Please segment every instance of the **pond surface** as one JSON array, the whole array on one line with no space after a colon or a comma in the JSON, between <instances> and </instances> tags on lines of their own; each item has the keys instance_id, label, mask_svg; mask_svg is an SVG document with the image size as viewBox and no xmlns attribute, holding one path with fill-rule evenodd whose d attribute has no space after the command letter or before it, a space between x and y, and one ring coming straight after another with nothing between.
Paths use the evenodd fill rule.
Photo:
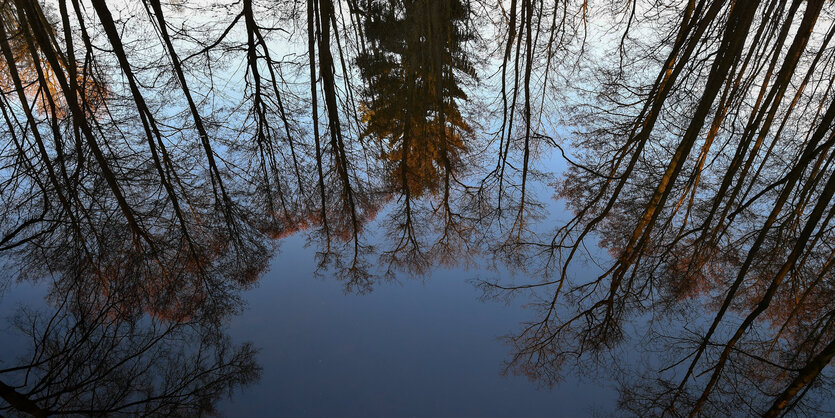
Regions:
<instances>
[{"instance_id":1,"label":"pond surface","mask_svg":"<svg viewBox=\"0 0 835 418\"><path fill-rule=\"evenodd\" d=\"M615 409L616 391L604 382L584 383L572 377L549 391L520 376L502 376L503 363L508 359L509 347L498 339L527 318L526 311L517 305L479 301L479 292L465 281L477 273L462 269L437 270L424 280L401 279L399 284L383 284L367 295L345 295L340 286L330 280L312 279L312 255L303 248L303 239L287 239L258 288L246 297L250 308L232 321L230 335L253 342L260 348L259 363L264 369L261 381L220 406L230 415L257 415L265 409L290 416L384 416L398 415L421 416L538 416L559 413L566 416L579 416Z\"/></svg>"},{"instance_id":2,"label":"pond surface","mask_svg":"<svg viewBox=\"0 0 835 418\"><path fill-rule=\"evenodd\" d=\"M835 2L697 0L685 2L550 0L199 0L10 0L0 4L0 379L0 415L165 416L834 416L835 312Z\"/></svg>"},{"instance_id":3,"label":"pond surface","mask_svg":"<svg viewBox=\"0 0 835 418\"><path fill-rule=\"evenodd\" d=\"M424 275L397 274L392 281L383 281L367 294L346 293L344 286L327 272L316 274L315 253L303 233L281 240L280 248L256 289L246 292L247 311L233 319L229 331L235 339L254 342L259 348L259 364L264 368L261 381L220 406L229 415L255 415L267 408L282 416L384 416L401 415L418 416L543 416L559 411L564 417L614 413L617 394L611 374L604 373L594 379L573 374L552 388L508 372L505 365L512 351L504 338L530 317L530 310L524 309L525 300L485 300L473 282L488 277L510 277L520 274L503 268L488 269L489 257L476 260L471 267L434 268ZM559 201L547 202L548 222L566 216ZM373 221L368 235L379 239L379 224ZM547 186L537 183L532 190L546 196ZM547 161L558 171L562 164L557 158Z\"/></svg>"}]
</instances>

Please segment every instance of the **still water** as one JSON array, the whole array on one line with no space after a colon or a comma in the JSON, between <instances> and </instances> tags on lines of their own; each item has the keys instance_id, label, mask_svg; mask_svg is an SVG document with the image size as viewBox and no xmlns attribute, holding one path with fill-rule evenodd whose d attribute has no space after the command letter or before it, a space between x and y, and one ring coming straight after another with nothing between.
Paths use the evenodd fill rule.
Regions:
<instances>
[{"instance_id":1,"label":"still water","mask_svg":"<svg viewBox=\"0 0 835 418\"><path fill-rule=\"evenodd\" d=\"M303 233L282 240L278 251L256 289L245 293L247 310L231 322L230 335L241 341L253 341L259 348L259 362L264 371L260 382L221 404L221 410L231 415L257 415L266 408L279 415L300 416L541 416L545 415L574 416L614 414L617 396L611 373L600 373L593 378L570 373L564 381L550 388L505 370L512 349L503 338L530 319L531 311L524 308L525 298L509 301L486 300L473 283L480 278L520 275L505 268L489 269L487 256L474 262L472 267L435 268L420 277L400 273L391 281L383 281L367 294L350 293L327 272L316 275L314 254ZM549 215L543 222L554 221L565 215L560 201L548 203ZM537 184L534 191L545 195L548 186ZM559 171L561 162L555 158L547 162ZM379 237L379 231L372 226L370 235ZM379 215L382 220L388 215L385 210Z\"/></svg>"},{"instance_id":2,"label":"still water","mask_svg":"<svg viewBox=\"0 0 835 418\"><path fill-rule=\"evenodd\" d=\"M401 278L401 283L381 285L368 295L345 295L334 281L312 279L312 255L303 248L303 240L292 238L287 240L256 291L247 296L249 307L245 314L232 320L230 332L234 337L255 342L260 349L259 361L264 370L261 382L235 396L220 408L231 415L257 415L266 408L278 415L301 416L540 416L544 415L583 416L595 411L613 411L617 392L605 382L585 383L571 377L551 390L541 389L524 377L502 377L502 366L509 356L509 347L498 339L528 317L520 305L478 301L479 293L465 281L476 273L470 270L446 269L435 271L424 280Z\"/></svg>"},{"instance_id":3,"label":"still water","mask_svg":"<svg viewBox=\"0 0 835 418\"><path fill-rule=\"evenodd\" d=\"M0 314L0 414L14 416L622 416L832 416L835 340L835 68L835 3L822 0L631 2L520 0L194 0L11 0L0 3Z\"/></svg>"}]
</instances>

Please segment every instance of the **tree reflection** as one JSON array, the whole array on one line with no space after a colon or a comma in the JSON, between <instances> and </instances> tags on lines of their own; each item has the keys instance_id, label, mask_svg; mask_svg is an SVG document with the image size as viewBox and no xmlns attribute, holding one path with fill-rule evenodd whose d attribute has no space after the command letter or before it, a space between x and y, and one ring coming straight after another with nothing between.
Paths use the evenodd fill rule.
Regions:
<instances>
[{"instance_id":1,"label":"tree reflection","mask_svg":"<svg viewBox=\"0 0 835 418\"><path fill-rule=\"evenodd\" d=\"M510 369L552 382L568 360L593 358L618 347L630 334L629 320L655 314L676 333L651 322L648 338L670 363L625 385L621 405L635 414L720 415L737 413L736 405L746 405L747 413L776 415L794 407L814 407L814 401L804 396L810 388L825 384L824 367L831 358L831 312L822 301L832 298L826 277L830 277L831 157L832 134L831 77L831 20L821 19L824 2L758 3L689 2L671 16L646 17L644 23L676 22L678 26L664 26L657 35L671 46L668 51L653 50L656 73L641 74L648 60L640 40L630 35L632 15L621 39L623 56L597 64L601 86L589 88L599 95L578 106L579 160L573 164L558 189L576 215L556 233L552 246L560 271L556 278L540 284L555 288L554 296L544 300L542 319L529 325L512 341L518 350ZM568 266L595 234L614 260L595 278L569 282ZM558 302L566 287L573 305L562 311Z\"/></svg>"},{"instance_id":2,"label":"tree reflection","mask_svg":"<svg viewBox=\"0 0 835 418\"><path fill-rule=\"evenodd\" d=\"M223 333L223 321L242 307L238 292L257 281L279 239L305 230L317 250L320 274L335 274L349 291L364 292L401 270L420 276L435 267L468 264L489 253L494 263L545 277L528 283L481 282L488 295L504 296L530 290L538 316L510 339L515 351L508 369L551 385L575 359L584 368L639 336L662 355L652 373L622 374L622 408L639 415L724 415L742 403L750 414L779 415L791 410L816 412L814 392L828 390L828 365L835 353L832 277L835 119L832 5L823 1L693 1L672 5L632 2L602 6L583 1L315 0L278 4L247 0L205 9L216 18L195 27L184 17L197 5L144 0L125 10L101 0L57 0L57 11L28 0L0 3L0 109L5 141L0 151L0 248L19 278L45 281L51 291L46 312L21 311L15 322L32 341L29 359L0 372L0 395L10 409L38 414L67 413L191 414L209 411L220 395L258 377L251 346L232 347ZM565 126L574 151L563 155L569 167L555 186L574 216L545 238L537 221L545 211L532 186L554 175L537 167L537 156L561 149ZM602 266L599 274L572 272L582 258ZM375 243L366 230L379 215L379 236ZM592 30L606 33L597 45L585 42ZM589 242L599 243L609 255L590 252ZM136 40L135 27L154 35Z\"/></svg>"},{"instance_id":3,"label":"tree reflection","mask_svg":"<svg viewBox=\"0 0 835 418\"><path fill-rule=\"evenodd\" d=\"M10 414L15 410L38 416L61 414L107 415L112 414L190 416L214 412L215 402L229 392L257 380L260 371L254 360L255 350L249 345L235 346L213 326L198 319L176 320L143 317L128 310L134 301L103 293L97 284L88 283L78 277L69 277L55 284L52 300L54 309L41 311L21 310L14 318L14 326L31 340L25 355L13 366L0 370L0 410Z\"/></svg>"},{"instance_id":4,"label":"tree reflection","mask_svg":"<svg viewBox=\"0 0 835 418\"><path fill-rule=\"evenodd\" d=\"M361 105L361 114L366 125L364 134L385 142L381 157L393 163L394 167L390 175L396 190L404 194L406 199L419 197L426 191L436 193L442 189L448 195L450 179L459 164L460 153L465 150L464 136L472 133L472 129L462 117L457 101L466 99L466 95L459 85L458 79L461 74L475 78L475 70L463 50L463 44L469 39L462 22L470 15L465 5L457 1L444 1L431 4L425 1L408 1L403 3L371 3L365 14L365 35L370 45L367 52L359 56L357 63L361 73L368 83L365 93L366 100Z\"/></svg>"},{"instance_id":5,"label":"tree reflection","mask_svg":"<svg viewBox=\"0 0 835 418\"><path fill-rule=\"evenodd\" d=\"M356 59L360 74L367 83L362 92L363 100L360 104L360 113L365 126L362 134L380 145L380 158L387 173L384 180L396 197L387 235L393 243L392 248L382 252L383 262L393 268L404 268L414 274L421 274L437 263L448 263L467 246L471 228L450 203L462 164L461 157L467 150L467 141L474 131L459 110L459 102L468 99L461 85L461 77L476 78L475 70L465 50L465 45L472 37L467 21L470 14L469 5L452 0L439 2L417 1L391 2L367 2L363 14L363 30L368 46ZM432 225L439 215L443 224L436 244L426 243L426 225ZM438 207L428 208L420 200L427 192L432 200L439 199Z\"/></svg>"},{"instance_id":6,"label":"tree reflection","mask_svg":"<svg viewBox=\"0 0 835 418\"><path fill-rule=\"evenodd\" d=\"M17 16L16 24L2 24L6 34L0 40L8 77L17 92L3 97L5 132L13 147L4 151L5 171L13 176L3 183L3 249L20 277L44 281L50 286L49 310L22 309L15 318L16 328L29 337L32 344L18 364L0 371L0 394L5 408L36 414L164 414L187 415L211 411L215 402L228 391L255 380L258 373L251 346L233 347L220 327L227 316L240 308L239 290L253 283L265 266L272 247L247 220L244 208L225 197L219 170L209 183L178 169L188 156L175 156L166 149L158 124L134 81L129 63L119 60L133 95L125 100L92 98L78 88L72 59L70 32L66 32L66 49L61 52L59 43L48 39L53 30L36 3L20 2L5 6ZM115 112L126 103L135 104L142 127L137 130ZM134 151L127 134L144 132L149 155ZM11 44L28 52L30 60L16 61ZM99 8L104 29L108 33L108 10ZM116 55L124 54L117 37L110 37ZM48 111L31 111L35 101ZM97 67L93 61L81 65Z\"/></svg>"}]
</instances>

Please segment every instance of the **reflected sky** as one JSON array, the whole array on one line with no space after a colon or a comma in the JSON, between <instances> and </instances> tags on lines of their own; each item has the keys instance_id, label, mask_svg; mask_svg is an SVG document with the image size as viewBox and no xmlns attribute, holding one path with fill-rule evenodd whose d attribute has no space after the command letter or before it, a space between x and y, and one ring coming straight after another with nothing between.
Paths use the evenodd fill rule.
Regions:
<instances>
[{"instance_id":1,"label":"reflected sky","mask_svg":"<svg viewBox=\"0 0 835 418\"><path fill-rule=\"evenodd\" d=\"M523 415L782 416L831 414L834 380L830 363L835 356L835 204L835 5L825 1L696 0L670 5L642 2L428 0L184 1L12 0L0 3L0 314L7 318L0 355L0 414L16 415L236 416Z\"/></svg>"},{"instance_id":2,"label":"reflected sky","mask_svg":"<svg viewBox=\"0 0 835 418\"><path fill-rule=\"evenodd\" d=\"M244 314L231 320L230 335L243 341L258 341L260 363L264 369L261 381L220 406L231 415L260 413L267 404L278 415L305 416L371 416L394 415L425 416L541 416L560 411L561 417L614 413L618 394L610 372L567 375L564 382L550 388L504 369L512 350L503 339L509 331L530 318L523 299L509 302L486 299L473 283L480 278L520 276L504 268L435 268L421 278L399 273L392 282L382 282L370 293L360 295L348 292L327 271L315 278L314 255L303 233L284 239L258 287L245 295L249 307ZM559 201L549 201L546 222L567 217ZM563 163L556 157L546 161L556 170L562 170ZM380 233L373 223L368 233L372 242ZM548 193L547 185L535 184L535 193ZM475 262L476 267L490 265L486 258ZM389 214L384 209L379 218Z\"/></svg>"},{"instance_id":3,"label":"reflected sky","mask_svg":"<svg viewBox=\"0 0 835 418\"><path fill-rule=\"evenodd\" d=\"M266 405L278 415L319 416L349 415L360 416L404 415L415 416L537 416L558 411L566 416L586 415L595 410L602 412L615 410L616 390L605 382L583 383L573 376L552 390L544 389L522 377L502 377L502 365L509 353L508 346L498 338L527 318L527 312L516 303L481 302L477 291L463 279L476 277L478 270L446 269L435 271L424 281L401 278L399 284L383 284L367 295L347 295L331 280L311 280L311 253L303 248L303 239L294 237L285 241L259 287L246 297L250 306L245 315L233 319L230 332L234 337L257 342L264 371L261 382L220 407L231 414L257 415Z\"/></svg>"}]
</instances>

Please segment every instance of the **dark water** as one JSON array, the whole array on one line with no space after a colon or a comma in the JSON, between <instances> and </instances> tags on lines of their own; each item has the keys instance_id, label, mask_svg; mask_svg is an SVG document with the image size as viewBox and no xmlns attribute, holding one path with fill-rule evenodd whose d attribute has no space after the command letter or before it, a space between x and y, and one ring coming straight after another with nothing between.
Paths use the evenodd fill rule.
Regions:
<instances>
[{"instance_id":1,"label":"dark water","mask_svg":"<svg viewBox=\"0 0 835 418\"><path fill-rule=\"evenodd\" d=\"M264 370L261 383L238 394L220 407L229 414L244 416L259 415L268 410L277 415L306 416L539 416L556 414L562 416L586 415L595 410L613 410L616 393L606 382L582 383L572 377L552 390L537 390L537 385L523 377L504 377L500 374L510 348L498 339L526 319L528 314L516 303L509 305L478 301L479 293L464 280L478 273L469 270L447 269L434 272L424 280L402 279L400 284L382 285L366 296L345 295L334 281L312 279L312 256L302 246L302 239L293 238L286 241L257 290L247 295L249 306L245 314L232 320L230 333L235 337L256 342L260 350L259 361Z\"/></svg>"},{"instance_id":2,"label":"dark water","mask_svg":"<svg viewBox=\"0 0 835 418\"><path fill-rule=\"evenodd\" d=\"M230 0L12 0L0 3L0 394L0 416L145 416L833 416L835 337L835 24L835 3L822 0L786 1L593 2L582 0L308 0L304 1Z\"/></svg>"},{"instance_id":3,"label":"dark water","mask_svg":"<svg viewBox=\"0 0 835 418\"><path fill-rule=\"evenodd\" d=\"M524 308L525 298L509 301L486 300L472 282L482 278L525 276L504 267L488 269L488 254L475 261L474 267L434 268L424 276L398 274L392 282L384 281L367 294L346 293L339 281L326 272L315 278L315 256L303 233L281 241L280 248L256 289L245 293L247 311L232 320L229 332L235 339L254 342L259 348L259 363L264 369L260 382L221 404L221 409L230 415L251 416L268 410L277 415L302 416L578 416L614 413L617 395L611 373L595 379L572 375L552 388L506 371L505 364L513 350L503 339L531 316L531 311ZM547 205L549 215L543 223L566 216L560 202L551 200ZM535 183L534 192L545 196L548 190L545 185ZM372 225L368 235L379 237L378 221ZM548 161L555 170L561 170L561 162L555 158ZM379 218L390 215L384 209Z\"/></svg>"}]
</instances>

